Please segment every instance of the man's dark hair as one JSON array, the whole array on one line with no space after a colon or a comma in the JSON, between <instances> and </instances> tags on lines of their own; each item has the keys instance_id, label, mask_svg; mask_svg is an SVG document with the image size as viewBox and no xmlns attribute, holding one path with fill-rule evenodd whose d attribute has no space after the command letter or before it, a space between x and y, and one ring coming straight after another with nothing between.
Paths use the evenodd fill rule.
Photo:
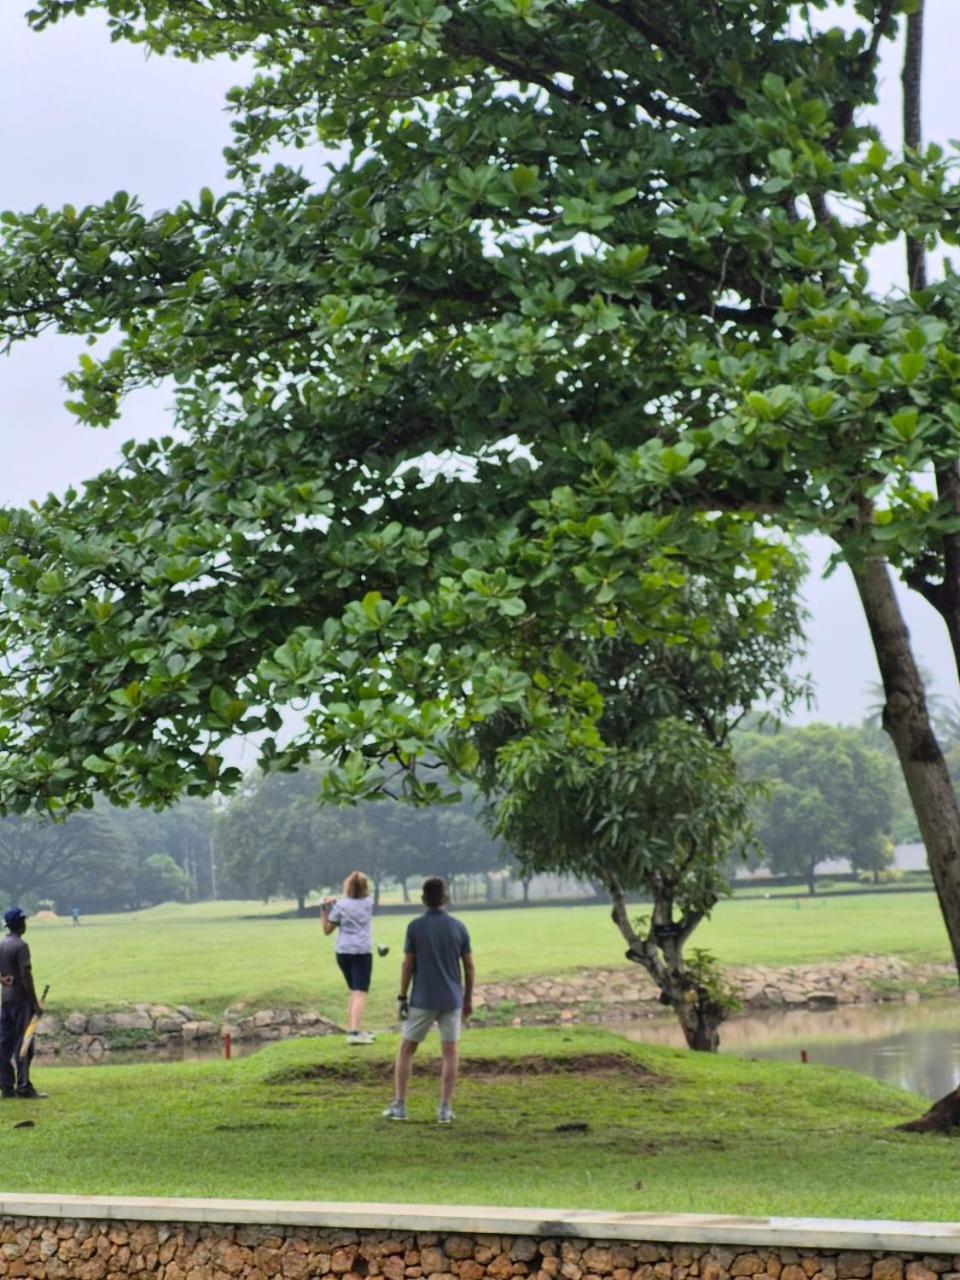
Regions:
<instances>
[{"instance_id":1,"label":"man's dark hair","mask_svg":"<svg viewBox=\"0 0 960 1280\"><path fill-rule=\"evenodd\" d=\"M423 882L422 891L422 900L429 909L436 909L441 907L448 901L447 887L443 877L429 877Z\"/></svg>"}]
</instances>

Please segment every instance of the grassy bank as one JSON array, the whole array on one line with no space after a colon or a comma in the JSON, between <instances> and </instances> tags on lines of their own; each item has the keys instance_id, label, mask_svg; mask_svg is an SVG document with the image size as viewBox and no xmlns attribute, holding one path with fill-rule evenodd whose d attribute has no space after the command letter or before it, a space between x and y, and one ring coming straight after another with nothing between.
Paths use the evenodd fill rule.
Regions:
<instances>
[{"instance_id":1,"label":"grassy bank","mask_svg":"<svg viewBox=\"0 0 960 1280\"><path fill-rule=\"evenodd\" d=\"M85 918L80 928L72 928L69 920L31 921L28 935L39 980L51 982L51 1009L108 1008L140 1002L185 1003L213 1014L241 1001L257 1007L271 1004L316 1007L339 1017L344 988L333 959L332 940L323 938L317 919L271 918L270 909L245 902L162 907L134 914ZM806 901L738 900L721 903L710 921L696 931L692 945L709 948L726 964L791 965L824 961L850 954L887 953L918 961L949 961L949 952L934 895L879 895ZM623 963L623 945L603 906L486 911L463 916L471 931L481 983ZM406 917L389 915L375 922L376 941L392 946L390 958L376 963L371 1013L374 1022L391 1018Z\"/></svg>"},{"instance_id":2,"label":"grassy bank","mask_svg":"<svg viewBox=\"0 0 960 1280\"><path fill-rule=\"evenodd\" d=\"M718 1213L850 1216L947 1220L954 1215L960 1143L893 1132L891 1126L926 1109L923 1101L847 1072L766 1062L749 1062L640 1046L592 1029L545 1030L469 1032L464 1043L465 1069L456 1101L457 1122L450 1130L434 1124L437 1077L436 1043L425 1046L411 1094L409 1123L384 1122L379 1113L391 1095L392 1037L364 1050L348 1049L341 1040L288 1042L241 1061L140 1067L38 1068L35 1075L52 1096L44 1102L3 1104L3 1119L33 1118L37 1127L17 1131L17 1159L7 1189L18 1191L436 1202Z\"/></svg>"}]
</instances>

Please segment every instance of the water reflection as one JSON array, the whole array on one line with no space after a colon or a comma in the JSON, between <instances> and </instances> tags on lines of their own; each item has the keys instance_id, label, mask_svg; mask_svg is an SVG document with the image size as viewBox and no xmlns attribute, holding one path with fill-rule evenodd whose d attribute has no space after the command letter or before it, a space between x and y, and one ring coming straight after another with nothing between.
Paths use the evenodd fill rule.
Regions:
<instances>
[{"instance_id":1,"label":"water reflection","mask_svg":"<svg viewBox=\"0 0 960 1280\"><path fill-rule=\"evenodd\" d=\"M954 999L911 1006L902 1004L857 1006L821 1011L770 1011L733 1018L721 1028L721 1052L757 1058L800 1061L803 1049L811 1063L844 1067L935 1100L960 1084L960 1002ZM630 1039L645 1043L682 1047L684 1042L677 1023L658 1018L624 1025L622 1029Z\"/></svg>"},{"instance_id":2,"label":"water reflection","mask_svg":"<svg viewBox=\"0 0 960 1280\"><path fill-rule=\"evenodd\" d=\"M203 1042L178 1043L134 1049L114 1050L94 1056L79 1054L65 1054L56 1056L42 1053L37 1058L37 1066L101 1066L134 1065L146 1063L169 1063L210 1061L224 1058L223 1046L217 1037ZM231 1048L231 1058L238 1058L251 1055L264 1046L260 1041L233 1041Z\"/></svg>"}]
</instances>

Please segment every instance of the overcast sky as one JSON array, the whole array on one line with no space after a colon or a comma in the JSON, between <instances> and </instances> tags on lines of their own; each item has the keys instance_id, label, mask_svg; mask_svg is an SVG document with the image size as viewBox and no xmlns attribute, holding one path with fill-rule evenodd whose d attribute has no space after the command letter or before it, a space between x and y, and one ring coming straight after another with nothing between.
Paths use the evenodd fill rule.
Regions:
<instances>
[{"instance_id":1,"label":"overcast sky","mask_svg":"<svg viewBox=\"0 0 960 1280\"><path fill-rule=\"evenodd\" d=\"M28 30L18 0L7 0L0 9L0 210L99 202L121 188L141 197L147 209L166 206L205 187L223 186L221 150L230 137L223 106L224 90L243 77L241 68L228 62L194 65L167 58L147 58L133 46L110 43L98 15L65 22L38 36ZM164 392L142 392L128 399L122 422L107 432L78 426L63 407L62 374L72 366L81 347L73 340L48 336L0 360L0 502L21 504L91 475L115 460L122 439L163 433L168 427ZM843 567L827 581L819 577L830 548L814 540L808 544L814 568L806 593L810 613L808 662L818 692L813 717L844 723L857 722L876 696L869 689L878 679L870 642L848 573ZM960 135L955 103L955 51L960 45L960 4L955 0L927 0L925 136L944 142ZM957 682L942 623L922 601L903 593L916 648L942 694L957 697ZM884 99L877 118L889 140L899 138L899 68L892 57L884 72ZM900 248L889 252L877 269L893 282L901 278Z\"/></svg>"}]
</instances>

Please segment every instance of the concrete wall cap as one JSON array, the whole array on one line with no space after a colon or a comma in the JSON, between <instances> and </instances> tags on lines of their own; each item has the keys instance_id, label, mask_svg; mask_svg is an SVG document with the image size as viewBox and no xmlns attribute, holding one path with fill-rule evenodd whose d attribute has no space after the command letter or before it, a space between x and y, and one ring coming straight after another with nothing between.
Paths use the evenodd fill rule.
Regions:
<instances>
[{"instance_id":1,"label":"concrete wall cap","mask_svg":"<svg viewBox=\"0 0 960 1280\"><path fill-rule=\"evenodd\" d=\"M462 1234L505 1234L538 1237L574 1237L608 1241L634 1241L818 1248L836 1250L870 1250L922 1254L960 1254L960 1223L913 1222L813 1218L720 1216L689 1214L617 1213L554 1209L510 1209L480 1206L379 1204L336 1202L40 1195L0 1192L0 1217L47 1218L273 1225Z\"/></svg>"}]
</instances>

